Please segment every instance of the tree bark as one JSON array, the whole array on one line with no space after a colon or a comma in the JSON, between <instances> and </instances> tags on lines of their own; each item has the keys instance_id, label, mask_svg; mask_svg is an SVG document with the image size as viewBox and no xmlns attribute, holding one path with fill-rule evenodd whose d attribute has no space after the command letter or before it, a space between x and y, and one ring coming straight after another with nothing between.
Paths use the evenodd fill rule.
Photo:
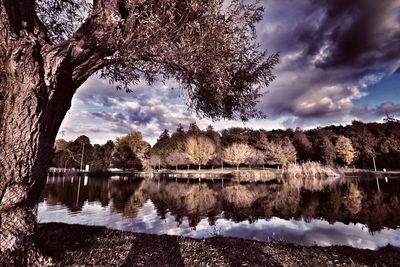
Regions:
<instances>
[{"instance_id":1,"label":"tree bark","mask_svg":"<svg viewBox=\"0 0 400 267\"><path fill-rule=\"evenodd\" d=\"M69 50L52 50L50 45L46 40L42 27L34 11L34 1L20 1L0 0L0 176L0 266L45 266L51 264L49 260L42 256L33 242L36 225L34 207L44 183L44 179L57 132L66 113L70 107L72 97L79 84L73 81L71 71L63 65L63 60L68 57Z\"/></svg>"},{"instance_id":2,"label":"tree bark","mask_svg":"<svg viewBox=\"0 0 400 267\"><path fill-rule=\"evenodd\" d=\"M2 72L8 76L6 81L1 80L2 92L1 138L0 163L0 250L2 257L3 265L19 266L44 264L43 259L36 251L33 241L33 235L36 225L32 209L42 187L54 140L61 122L62 111L52 103L48 96L49 92L41 78L44 65L36 60L20 62L12 59L5 64ZM34 43L23 48L32 53L38 48ZM18 65L13 68L13 64Z\"/></svg>"},{"instance_id":3,"label":"tree bark","mask_svg":"<svg viewBox=\"0 0 400 267\"><path fill-rule=\"evenodd\" d=\"M58 83L51 83L48 87L44 78L47 71L43 57L43 46L35 39L31 41L24 40L15 44L15 48L10 57L3 57L0 85L1 83L1 103L0 138L1 147L0 154L0 249L2 256L1 260L4 265L23 266L45 265L44 259L37 251L33 243L33 234L36 227L35 217L32 210L43 186L46 171L53 149L54 141L63 118L69 108L73 93L72 86L65 82L64 93L54 90ZM18 51L22 55L15 55Z\"/></svg>"}]
</instances>

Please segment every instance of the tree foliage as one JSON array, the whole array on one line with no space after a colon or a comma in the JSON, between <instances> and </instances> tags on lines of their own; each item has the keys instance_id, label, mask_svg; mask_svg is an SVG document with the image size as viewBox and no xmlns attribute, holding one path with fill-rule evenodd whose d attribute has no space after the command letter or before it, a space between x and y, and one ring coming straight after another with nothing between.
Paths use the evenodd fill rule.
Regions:
<instances>
[{"instance_id":1,"label":"tree foliage","mask_svg":"<svg viewBox=\"0 0 400 267\"><path fill-rule=\"evenodd\" d=\"M189 155L185 153L176 151L167 156L166 161L166 163L170 166L174 166L176 169L177 170L179 165L185 165L190 164L190 160L191 160Z\"/></svg>"},{"instance_id":2,"label":"tree foliage","mask_svg":"<svg viewBox=\"0 0 400 267\"><path fill-rule=\"evenodd\" d=\"M203 136L199 135L201 136L192 136L187 139L186 146L186 152L190 159L193 164L199 165L199 169L201 165L205 165L213 156L215 151L215 146L212 140L207 137Z\"/></svg>"},{"instance_id":3,"label":"tree foliage","mask_svg":"<svg viewBox=\"0 0 400 267\"><path fill-rule=\"evenodd\" d=\"M333 133L324 129L322 129L316 132L315 138L316 138L314 143L313 144L313 148L317 155L319 156L316 158L324 164L328 165L332 165L333 164L335 159L336 159L336 150L334 145L332 141L333 137Z\"/></svg>"},{"instance_id":4,"label":"tree foliage","mask_svg":"<svg viewBox=\"0 0 400 267\"><path fill-rule=\"evenodd\" d=\"M173 145L171 141L171 138L167 129L165 129L160 135L155 144L151 149L150 152L151 155L158 155L163 163L165 163L165 160L168 155L174 151L174 149Z\"/></svg>"},{"instance_id":5,"label":"tree foliage","mask_svg":"<svg viewBox=\"0 0 400 267\"><path fill-rule=\"evenodd\" d=\"M182 124L179 124L175 132L171 135L170 142L170 146L176 151L180 152L184 152L185 151L186 137L187 137L183 127Z\"/></svg>"},{"instance_id":6,"label":"tree foliage","mask_svg":"<svg viewBox=\"0 0 400 267\"><path fill-rule=\"evenodd\" d=\"M295 146L297 153L298 157L304 159L309 159L313 158L313 145L306 133L298 129L294 132L293 141L293 145Z\"/></svg>"},{"instance_id":7,"label":"tree foliage","mask_svg":"<svg viewBox=\"0 0 400 267\"><path fill-rule=\"evenodd\" d=\"M336 150L337 157L347 165L351 164L353 161L355 157L355 152L350 139L346 137L342 136L339 136L335 146Z\"/></svg>"},{"instance_id":8,"label":"tree foliage","mask_svg":"<svg viewBox=\"0 0 400 267\"><path fill-rule=\"evenodd\" d=\"M251 166L258 165L264 165L266 161L265 160L265 156L263 152L252 147L251 146L251 151L249 156L246 161L246 162L249 166L251 169Z\"/></svg>"},{"instance_id":9,"label":"tree foliage","mask_svg":"<svg viewBox=\"0 0 400 267\"><path fill-rule=\"evenodd\" d=\"M88 15L92 8L92 1L82 0L64 0L60 1L48 0L37 0L35 7L40 19L47 28L48 39L55 43L71 38L76 31L82 24Z\"/></svg>"},{"instance_id":10,"label":"tree foliage","mask_svg":"<svg viewBox=\"0 0 400 267\"><path fill-rule=\"evenodd\" d=\"M150 149L151 147L149 143L143 140L142 132L138 131L132 131L125 136L117 138L116 142L117 146L121 143L127 143L132 151L140 161L141 163L139 168L142 169L143 167L145 168L148 166L145 166L149 157Z\"/></svg>"},{"instance_id":11,"label":"tree foliage","mask_svg":"<svg viewBox=\"0 0 400 267\"><path fill-rule=\"evenodd\" d=\"M239 165L247 162L253 152L253 151L249 145L241 143L233 143L233 144L226 148L225 147L224 154L224 161L225 161L230 164L238 166L237 167L237 169L239 169Z\"/></svg>"},{"instance_id":12,"label":"tree foliage","mask_svg":"<svg viewBox=\"0 0 400 267\"><path fill-rule=\"evenodd\" d=\"M365 124L360 122L354 122L350 126L332 126L304 131L297 129L293 132L292 130L267 131L263 130L253 130L245 128L234 128L222 130L221 133L209 127L205 130L198 130L196 135L191 136L205 136L212 140L216 150L207 164L211 166L220 166L223 160L227 161L223 154L226 149L234 144L233 140L248 140L244 144L250 147L251 152L249 159L238 164L260 165L264 163L271 165L283 165L296 160L301 162L308 161L319 161L327 165L353 163L359 167L373 168L372 157L376 158L378 168L397 168L400 157L400 124L391 122L382 124L376 123ZM158 166L159 158L164 167L168 163L166 159L173 153L186 153L186 142L190 134L181 126L169 137L168 131L164 131L156 143L151 149L151 158L155 159L153 166ZM53 166L62 167L79 167L82 148L81 140L90 143L87 137L80 137L73 141L57 140L55 147L55 153L53 157ZM110 154L114 149L113 141L109 141L101 146L86 144L84 162L94 167L98 161L101 166L109 166ZM101 156L105 157L101 161L95 159ZM334 145L331 140L336 141ZM173 162L169 165L175 166ZM184 144L180 146L176 144Z\"/></svg>"},{"instance_id":13,"label":"tree foliage","mask_svg":"<svg viewBox=\"0 0 400 267\"><path fill-rule=\"evenodd\" d=\"M52 161L53 165L62 168L74 168L79 169L81 166L81 161L84 165L88 164L92 166L96 166L94 151L94 147L91 145L90 140L87 136L83 135L73 141L67 142L64 140L57 140L54 147L55 151ZM83 160L81 159L83 154Z\"/></svg>"},{"instance_id":14,"label":"tree foliage","mask_svg":"<svg viewBox=\"0 0 400 267\"><path fill-rule=\"evenodd\" d=\"M197 0L183 1L172 0L162 1L151 0L147 1L115 1L99 0L90 5L84 0L67 0L59 1L39 0L36 4L36 9L46 28L49 39L54 42L69 41L82 39L85 45L91 45L92 53L99 55L102 61L101 68L102 76L118 84L118 87L129 91L129 85L137 83L143 77L150 83L160 78L165 79L174 78L179 81L184 93L187 104L200 115L213 119L222 118L239 118L245 120L263 115L255 108L261 94L260 89L264 86L268 86L273 79L272 69L278 61L278 54L268 55L260 50L256 39L255 24L262 19L263 9L258 3L250 3L240 0L231 1L226 7L221 0L208 0L200 4ZM92 32L90 38L82 36Z\"/></svg>"},{"instance_id":15,"label":"tree foliage","mask_svg":"<svg viewBox=\"0 0 400 267\"><path fill-rule=\"evenodd\" d=\"M116 143L115 149L112 155L112 161L111 159L112 166L116 168L120 168L124 170L126 169L141 168L142 166L140 160L137 156L132 150L127 142L121 141Z\"/></svg>"},{"instance_id":16,"label":"tree foliage","mask_svg":"<svg viewBox=\"0 0 400 267\"><path fill-rule=\"evenodd\" d=\"M161 164L161 158L157 155L151 155L150 159L149 160L149 165L152 166L153 169L156 169L158 165L159 167Z\"/></svg>"},{"instance_id":17,"label":"tree foliage","mask_svg":"<svg viewBox=\"0 0 400 267\"><path fill-rule=\"evenodd\" d=\"M270 142L266 152L266 158L268 163L271 164L276 164L284 166L288 166L287 165L292 162L295 162L296 158L296 150L292 143L288 138L285 138L279 141L274 141Z\"/></svg>"}]
</instances>

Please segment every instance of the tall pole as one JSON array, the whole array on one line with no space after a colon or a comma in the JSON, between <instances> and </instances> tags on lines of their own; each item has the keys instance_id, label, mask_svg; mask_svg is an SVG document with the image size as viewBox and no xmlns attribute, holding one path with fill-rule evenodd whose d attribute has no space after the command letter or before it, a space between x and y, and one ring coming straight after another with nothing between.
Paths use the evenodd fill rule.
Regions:
<instances>
[{"instance_id":1,"label":"tall pole","mask_svg":"<svg viewBox=\"0 0 400 267\"><path fill-rule=\"evenodd\" d=\"M377 176L375 177L376 179L378 191L379 193L380 191L380 187L378 177ZM377 171L376 166L375 157L373 157L373 162L375 173Z\"/></svg>"},{"instance_id":2,"label":"tall pole","mask_svg":"<svg viewBox=\"0 0 400 267\"><path fill-rule=\"evenodd\" d=\"M380 187L378 177L377 176L375 177L376 179L378 191L379 193L380 191Z\"/></svg>"},{"instance_id":3,"label":"tall pole","mask_svg":"<svg viewBox=\"0 0 400 267\"><path fill-rule=\"evenodd\" d=\"M375 159L375 157L373 157L373 162L375 173L377 171Z\"/></svg>"},{"instance_id":4,"label":"tall pole","mask_svg":"<svg viewBox=\"0 0 400 267\"><path fill-rule=\"evenodd\" d=\"M85 145L83 142L82 146L83 144L82 151L81 159L80 170L82 171L83 162L84 152L84 145Z\"/></svg>"},{"instance_id":5,"label":"tall pole","mask_svg":"<svg viewBox=\"0 0 400 267\"><path fill-rule=\"evenodd\" d=\"M78 188L76 202L76 206L77 208L78 204L80 193L80 188L81 176L79 176L78 183Z\"/></svg>"}]
</instances>

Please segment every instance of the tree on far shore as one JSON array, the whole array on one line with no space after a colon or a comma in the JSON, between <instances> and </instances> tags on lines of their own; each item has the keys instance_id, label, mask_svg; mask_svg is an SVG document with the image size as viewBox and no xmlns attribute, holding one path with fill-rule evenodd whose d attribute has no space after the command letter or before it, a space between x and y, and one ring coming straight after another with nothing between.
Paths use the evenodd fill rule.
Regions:
<instances>
[{"instance_id":1,"label":"tree on far shore","mask_svg":"<svg viewBox=\"0 0 400 267\"><path fill-rule=\"evenodd\" d=\"M165 160L168 155L174 151L173 144L171 144L171 138L167 129L165 129L160 135L157 141L153 147L151 147L150 152L151 155L158 155L161 159L162 164L165 164Z\"/></svg>"},{"instance_id":2,"label":"tree on far shore","mask_svg":"<svg viewBox=\"0 0 400 267\"><path fill-rule=\"evenodd\" d=\"M115 149L112 155L111 162L112 167L117 168L124 169L122 170L137 168L135 169L139 169L143 166L142 165L141 161L137 156L132 150L128 143L124 142L125 141L120 142L122 141L116 143Z\"/></svg>"},{"instance_id":3,"label":"tree on far shore","mask_svg":"<svg viewBox=\"0 0 400 267\"><path fill-rule=\"evenodd\" d=\"M160 166L161 164L161 160L160 156L156 155L151 155L149 159L149 165L155 170L157 166Z\"/></svg>"},{"instance_id":4,"label":"tree on far shore","mask_svg":"<svg viewBox=\"0 0 400 267\"><path fill-rule=\"evenodd\" d=\"M332 165L334 161L336 158L336 150L329 136L326 131L320 131L318 133L316 141L314 143L314 149L316 150L316 154L319 155L319 158L322 159L322 163L326 165Z\"/></svg>"},{"instance_id":5,"label":"tree on far shore","mask_svg":"<svg viewBox=\"0 0 400 267\"><path fill-rule=\"evenodd\" d=\"M287 138L282 139L284 140L270 142L267 149L266 154L267 163L272 164L276 164L281 165L285 167L290 163L296 161L296 157L297 153L295 148L292 142Z\"/></svg>"},{"instance_id":6,"label":"tree on far shore","mask_svg":"<svg viewBox=\"0 0 400 267\"><path fill-rule=\"evenodd\" d=\"M176 151L167 156L166 161L166 163L170 166L174 166L178 171L178 166L181 165L186 165L190 162L190 158L189 155L183 152L180 152Z\"/></svg>"},{"instance_id":7,"label":"tree on far shore","mask_svg":"<svg viewBox=\"0 0 400 267\"><path fill-rule=\"evenodd\" d=\"M117 138L116 142L117 144L123 142L127 143L131 149L132 151L140 161L141 165L140 169L142 168L146 169L150 167L145 165L147 165L147 160L149 157L150 148L151 148L150 144L144 140L143 141L143 136L141 132L139 131L132 131L127 134L127 135Z\"/></svg>"},{"instance_id":8,"label":"tree on far shore","mask_svg":"<svg viewBox=\"0 0 400 267\"><path fill-rule=\"evenodd\" d=\"M199 166L199 170L201 169L201 165L205 165L213 156L215 152L215 146L213 142L210 138L201 135L199 136L193 136L189 137L186 143L186 152L188 155L192 163L197 165Z\"/></svg>"},{"instance_id":9,"label":"tree on far shore","mask_svg":"<svg viewBox=\"0 0 400 267\"><path fill-rule=\"evenodd\" d=\"M353 161L355 157L355 152L350 139L344 136L339 136L335 146L338 159L345 163L347 165L351 164Z\"/></svg>"},{"instance_id":10,"label":"tree on far shore","mask_svg":"<svg viewBox=\"0 0 400 267\"><path fill-rule=\"evenodd\" d=\"M249 166L249 168L250 170L252 166L256 165L264 165L265 163L265 156L263 152L254 148L251 147L250 151L250 155L249 156L246 160L246 162Z\"/></svg>"},{"instance_id":11,"label":"tree on far shore","mask_svg":"<svg viewBox=\"0 0 400 267\"><path fill-rule=\"evenodd\" d=\"M236 165L237 169L238 171L239 169L239 165L247 162L248 158L250 158L251 154L253 151L249 145L241 143L233 143L233 144L226 148L225 147L224 154L224 161L232 165Z\"/></svg>"}]
</instances>

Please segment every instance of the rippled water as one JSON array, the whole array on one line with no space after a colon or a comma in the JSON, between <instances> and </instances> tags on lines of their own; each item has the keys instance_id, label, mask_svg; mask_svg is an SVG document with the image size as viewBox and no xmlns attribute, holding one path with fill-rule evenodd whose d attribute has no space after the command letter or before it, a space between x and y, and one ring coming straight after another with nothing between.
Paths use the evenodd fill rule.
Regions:
<instances>
[{"instance_id":1,"label":"rippled water","mask_svg":"<svg viewBox=\"0 0 400 267\"><path fill-rule=\"evenodd\" d=\"M218 235L261 240L279 240L306 245L349 245L353 247L375 249L390 244L400 247L400 179L379 180L379 192L376 179L347 178L313 179L291 179L278 184L236 184L218 181L207 183L192 183L161 180L150 180L122 177L118 179L91 177L49 178L38 206L38 222L63 222L67 223L105 226L109 228L137 232L188 236L196 238L208 237Z\"/></svg>"}]
</instances>

